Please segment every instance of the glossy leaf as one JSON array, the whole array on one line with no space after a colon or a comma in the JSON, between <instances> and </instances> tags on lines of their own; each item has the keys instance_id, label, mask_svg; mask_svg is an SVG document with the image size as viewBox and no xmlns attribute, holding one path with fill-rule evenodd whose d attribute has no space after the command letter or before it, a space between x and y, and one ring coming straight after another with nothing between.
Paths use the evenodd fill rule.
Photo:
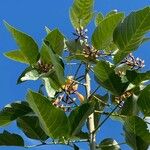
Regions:
<instances>
[{"instance_id":1,"label":"glossy leaf","mask_svg":"<svg viewBox=\"0 0 150 150\"><path fill-rule=\"evenodd\" d=\"M92 37L92 45L98 50L104 49L108 47L113 40L113 34L114 30L119 23L123 18L123 13L116 13L118 14L114 14L108 17L107 17L101 21L94 31Z\"/></svg>"},{"instance_id":2,"label":"glossy leaf","mask_svg":"<svg viewBox=\"0 0 150 150\"><path fill-rule=\"evenodd\" d=\"M32 139L41 140L39 141L44 141L48 139L48 137L42 129L39 123L39 121L37 117L35 116L24 116L22 117L17 119L17 126L24 132L26 136Z\"/></svg>"},{"instance_id":3,"label":"glossy leaf","mask_svg":"<svg viewBox=\"0 0 150 150\"><path fill-rule=\"evenodd\" d=\"M70 131L70 135L73 136L77 135L80 131L85 122L88 117L93 111L94 107L92 103L87 103L80 105L80 106L73 110L69 116L70 125L71 129Z\"/></svg>"},{"instance_id":4,"label":"glossy leaf","mask_svg":"<svg viewBox=\"0 0 150 150\"><path fill-rule=\"evenodd\" d=\"M101 142L99 145L99 148L96 150L121 150L120 146L118 144L114 139L108 138L106 139L105 139L102 141Z\"/></svg>"},{"instance_id":5,"label":"glossy leaf","mask_svg":"<svg viewBox=\"0 0 150 150\"><path fill-rule=\"evenodd\" d=\"M150 144L150 133L148 129L147 124L143 121L144 120L136 116L131 116L133 117L129 117L125 119L124 127L125 133L130 134L128 136L130 137L127 138L131 138L129 140L134 140L136 139L132 139L133 138L129 136L131 134L133 134L139 137L145 142L149 144Z\"/></svg>"},{"instance_id":6,"label":"glossy leaf","mask_svg":"<svg viewBox=\"0 0 150 150\"><path fill-rule=\"evenodd\" d=\"M6 22L5 23L5 24L7 28L11 33L13 37L16 41L16 42L18 45L23 55L30 64L34 64L38 61L39 57L38 47L35 41L28 35L16 29L10 25Z\"/></svg>"},{"instance_id":7,"label":"glossy leaf","mask_svg":"<svg viewBox=\"0 0 150 150\"><path fill-rule=\"evenodd\" d=\"M17 61L23 63L29 64L28 60L26 58L21 50L12 50L14 51L10 51L3 54L10 59L15 60L13 61Z\"/></svg>"},{"instance_id":8,"label":"glossy leaf","mask_svg":"<svg viewBox=\"0 0 150 150\"><path fill-rule=\"evenodd\" d=\"M114 34L113 38L116 45L118 46L119 50L117 55L115 56L114 61L117 63L119 63L126 55L135 50L139 47L142 42L144 38L144 35L149 32L150 28L150 22L149 24L150 16L150 7L147 7L143 9L135 12L133 12L128 16L127 16L123 22L119 25L118 26L115 31Z\"/></svg>"},{"instance_id":9,"label":"glossy leaf","mask_svg":"<svg viewBox=\"0 0 150 150\"><path fill-rule=\"evenodd\" d=\"M144 114L146 116L150 116L150 85L149 85L143 89L140 93L137 103L140 109Z\"/></svg>"},{"instance_id":10,"label":"glossy leaf","mask_svg":"<svg viewBox=\"0 0 150 150\"><path fill-rule=\"evenodd\" d=\"M3 108L0 112L0 126L4 126L7 125L18 118L19 117L23 116L32 112L31 108L29 107L27 103L22 101L23 102L18 101L13 103L12 103L5 106L4 109Z\"/></svg>"},{"instance_id":11,"label":"glossy leaf","mask_svg":"<svg viewBox=\"0 0 150 150\"><path fill-rule=\"evenodd\" d=\"M45 43L49 46L50 46L50 47L56 54L61 55L62 55L62 52L64 48L64 37L62 33L57 29L54 30L50 32L49 33L44 40Z\"/></svg>"},{"instance_id":12,"label":"glossy leaf","mask_svg":"<svg viewBox=\"0 0 150 150\"><path fill-rule=\"evenodd\" d=\"M30 106L38 117L41 125L45 133L52 138L59 138L64 136L68 136L69 132L69 124L67 116L66 116L64 111L59 108L57 108L51 104L50 100L38 93L37 93L30 91L29 91L27 95L27 99L29 103Z\"/></svg>"},{"instance_id":13,"label":"glossy leaf","mask_svg":"<svg viewBox=\"0 0 150 150\"><path fill-rule=\"evenodd\" d=\"M24 141L21 136L16 134L12 134L5 130L3 133L0 133L0 146L24 146Z\"/></svg>"},{"instance_id":14,"label":"glossy leaf","mask_svg":"<svg viewBox=\"0 0 150 150\"><path fill-rule=\"evenodd\" d=\"M109 66L111 65L107 62L103 61L99 61L95 67L94 68L94 73L97 78L99 83L105 88L111 92L112 94L117 95L122 94L126 88L127 86L127 84L126 83L122 83L121 78L115 73L114 68L113 66Z\"/></svg>"},{"instance_id":15,"label":"glossy leaf","mask_svg":"<svg viewBox=\"0 0 150 150\"><path fill-rule=\"evenodd\" d=\"M92 18L93 16L93 10L94 0L74 0L74 2L71 8L70 9L70 19L72 24L75 29L78 28L82 27L85 28Z\"/></svg>"}]
</instances>

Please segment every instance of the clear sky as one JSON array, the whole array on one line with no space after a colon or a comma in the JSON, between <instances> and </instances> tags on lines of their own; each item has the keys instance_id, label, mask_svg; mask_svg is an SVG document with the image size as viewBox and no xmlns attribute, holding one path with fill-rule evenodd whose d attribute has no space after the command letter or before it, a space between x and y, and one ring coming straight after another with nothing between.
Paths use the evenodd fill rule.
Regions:
<instances>
[{"instance_id":1,"label":"clear sky","mask_svg":"<svg viewBox=\"0 0 150 150\"><path fill-rule=\"evenodd\" d=\"M7 104L17 100L23 100L26 94L26 89L31 88L37 90L37 83L33 82L28 82L24 84L20 85L16 85L16 81L21 72L25 67L25 65L9 60L3 56L3 53L9 50L13 50L17 48L15 43L10 36L10 35L4 26L3 20L5 20L12 25L25 32L26 32L35 38L39 45L41 45L42 40L46 34L43 27L47 26L51 29L58 27L68 38L72 37L73 28L69 20L69 16L68 11L73 1L74 0L0 0L0 109ZM95 0L95 8L96 12L101 11L104 15L111 10L114 9L125 12L127 14L133 10L137 10L146 6L150 4L150 0ZM115 121L112 124L110 119L103 127L102 130L105 130L105 132L100 132L100 135L98 136L98 140L102 140L103 138L110 137L114 138L121 143L123 140L123 136L121 135L122 127L120 123ZM140 47L138 53L135 55L139 56L146 61L146 66L144 70L150 69L150 43L147 43ZM68 147L56 146L47 147L43 147L33 148L30 150L59 150L59 149L63 150L69 149ZM22 135L22 131L15 129L15 123L14 123L4 128L0 128L0 133L5 129L11 132L16 132ZM8 147L0 147L0 150L24 150L24 148ZM89 26L89 36L93 30L94 25L92 22ZM26 142L31 145L36 142L32 140L26 139ZM123 145L122 150L129 150L129 148ZM82 145L81 145L82 149L88 149Z\"/></svg>"}]
</instances>

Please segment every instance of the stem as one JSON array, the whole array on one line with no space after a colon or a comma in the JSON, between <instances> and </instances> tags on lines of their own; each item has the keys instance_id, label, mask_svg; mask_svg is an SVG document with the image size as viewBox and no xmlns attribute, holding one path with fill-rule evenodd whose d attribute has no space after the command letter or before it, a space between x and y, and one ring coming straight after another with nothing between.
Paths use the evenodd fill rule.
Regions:
<instances>
[{"instance_id":1,"label":"stem","mask_svg":"<svg viewBox=\"0 0 150 150\"><path fill-rule=\"evenodd\" d=\"M93 132L94 135L98 129L104 124L115 111L120 105L122 101L120 101L118 105L115 106L115 107L108 115L97 127Z\"/></svg>"},{"instance_id":2,"label":"stem","mask_svg":"<svg viewBox=\"0 0 150 150\"><path fill-rule=\"evenodd\" d=\"M95 150L96 148L96 134L95 133L93 134L94 129L95 131L94 120L94 113L92 113L88 118L87 122L89 130L90 138L89 136L90 150ZM89 73L89 65L86 66L85 76L85 80L86 84L85 82L86 87L85 85L86 93L86 99L88 100L90 96L91 86L90 79L91 81Z\"/></svg>"}]
</instances>

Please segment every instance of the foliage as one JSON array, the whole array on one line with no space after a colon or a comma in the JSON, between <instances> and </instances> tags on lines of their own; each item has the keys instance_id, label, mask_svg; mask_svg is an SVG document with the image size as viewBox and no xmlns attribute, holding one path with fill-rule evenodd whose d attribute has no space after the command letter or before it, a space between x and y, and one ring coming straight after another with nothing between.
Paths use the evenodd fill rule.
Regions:
<instances>
[{"instance_id":1,"label":"foliage","mask_svg":"<svg viewBox=\"0 0 150 150\"><path fill-rule=\"evenodd\" d=\"M63 144L76 150L80 149L75 142L86 142L90 144L90 150L103 150L107 149L116 150L121 150L121 144L114 139L107 137L100 142L94 141L100 127L110 118L120 121L123 127L124 139L123 144L128 144L133 150L147 150L150 143L150 133L148 129L147 123L144 118L150 116L150 86L148 81L150 80L150 71L145 72L141 71L144 66L144 61L135 57L132 53L138 49L140 45L149 40L146 36L150 29L150 7L145 8L131 13L125 17L124 13L114 10L110 12L105 16L99 11L96 15L93 9L94 5L94 0L74 0L73 4L69 11L70 15L70 19L75 31L73 40L68 39L57 29L51 30L46 26L46 36L40 49L32 37L22 32L5 22L5 25L18 45L18 50L9 51L4 54L8 58L28 65L19 77L16 84L20 84L30 80L34 81L41 80L41 85L38 91L27 90L26 101L17 101L4 107L0 113L0 126L5 126L16 120L18 126L27 137L42 142L36 146L56 144ZM19 135L4 131L0 136L0 145L30 147L25 145L23 138ZM65 75L66 66L66 62L70 64L74 59L76 74L69 75ZM86 27L95 16L95 28L90 39L88 39ZM78 73L82 67L82 74ZM91 84L96 86L93 90ZM102 92L98 89L102 87ZM79 90L84 88L86 90Z\"/></svg>"}]
</instances>

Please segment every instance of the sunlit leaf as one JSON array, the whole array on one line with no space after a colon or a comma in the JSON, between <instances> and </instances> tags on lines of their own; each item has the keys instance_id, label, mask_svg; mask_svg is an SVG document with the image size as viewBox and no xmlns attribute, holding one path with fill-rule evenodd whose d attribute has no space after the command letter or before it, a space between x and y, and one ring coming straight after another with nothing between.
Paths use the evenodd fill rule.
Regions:
<instances>
[{"instance_id":1,"label":"sunlit leaf","mask_svg":"<svg viewBox=\"0 0 150 150\"><path fill-rule=\"evenodd\" d=\"M93 10L94 0L74 0L74 2L71 8L70 9L70 19L72 24L75 29L78 28L83 27L83 28L87 26L88 22L89 23L93 16Z\"/></svg>"},{"instance_id":2,"label":"sunlit leaf","mask_svg":"<svg viewBox=\"0 0 150 150\"><path fill-rule=\"evenodd\" d=\"M29 103L30 106L38 117L43 130L44 130L45 133L52 138L59 138L64 136L68 136L70 128L69 125L68 119L64 111L59 108L57 108L51 104L50 100L38 93L37 93L30 91L29 91L27 95L27 99Z\"/></svg>"},{"instance_id":3,"label":"sunlit leaf","mask_svg":"<svg viewBox=\"0 0 150 150\"><path fill-rule=\"evenodd\" d=\"M18 45L23 55L23 56L27 62L28 61L30 64L34 64L38 61L39 57L38 46L34 40L28 35L16 29L10 25L6 22L5 21L5 25L11 33L13 37L16 41L16 42Z\"/></svg>"},{"instance_id":4,"label":"sunlit leaf","mask_svg":"<svg viewBox=\"0 0 150 150\"><path fill-rule=\"evenodd\" d=\"M123 22L119 25L118 26L115 30L113 37L113 39L115 43L118 47L119 49L118 53L115 57L114 59L115 63L118 63L131 52L135 50L139 47L142 42L144 38L144 35L149 32L150 28L150 22L149 24L150 16L150 7L147 7L143 9L138 11L133 12L127 16Z\"/></svg>"}]
</instances>

